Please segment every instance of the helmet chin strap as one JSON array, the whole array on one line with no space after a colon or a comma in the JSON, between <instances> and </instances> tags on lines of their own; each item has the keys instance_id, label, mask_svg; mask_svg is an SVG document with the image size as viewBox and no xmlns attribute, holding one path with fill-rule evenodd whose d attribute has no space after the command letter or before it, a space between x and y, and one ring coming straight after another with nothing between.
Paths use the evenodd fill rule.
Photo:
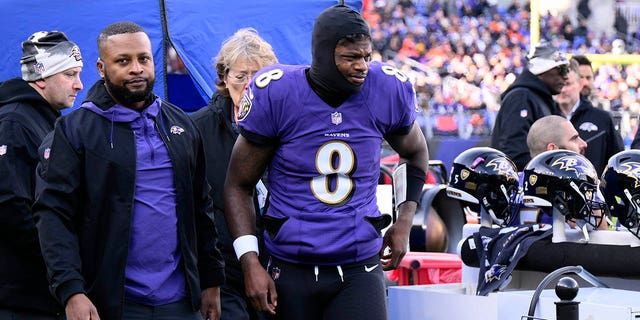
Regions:
<instances>
[{"instance_id":1,"label":"helmet chin strap","mask_svg":"<svg viewBox=\"0 0 640 320\"><path fill-rule=\"evenodd\" d=\"M486 195L485 197L482 198L482 209L487 212L490 216L492 220L492 222L494 222L500 225L503 225L504 221L503 219L499 219L496 215L491 205L487 199Z\"/></svg>"},{"instance_id":2,"label":"helmet chin strap","mask_svg":"<svg viewBox=\"0 0 640 320\"><path fill-rule=\"evenodd\" d=\"M581 197L584 202L586 203L586 199L585 197L579 188L575 183L576 182L572 181L568 184L572 187L571 188L575 190L577 194Z\"/></svg>"},{"instance_id":3,"label":"helmet chin strap","mask_svg":"<svg viewBox=\"0 0 640 320\"><path fill-rule=\"evenodd\" d=\"M627 225L624 227L631 228L638 228L638 222L640 219L640 196L633 196L627 188L622 191L628 199L629 207L628 216L625 220ZM634 224L630 226L629 224Z\"/></svg>"}]
</instances>

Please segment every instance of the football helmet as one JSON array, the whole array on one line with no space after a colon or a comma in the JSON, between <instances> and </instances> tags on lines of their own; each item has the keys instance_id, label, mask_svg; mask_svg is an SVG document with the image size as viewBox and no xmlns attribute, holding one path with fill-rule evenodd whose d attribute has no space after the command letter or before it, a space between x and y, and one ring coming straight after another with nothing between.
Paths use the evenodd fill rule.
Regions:
<instances>
[{"instance_id":1,"label":"football helmet","mask_svg":"<svg viewBox=\"0 0 640 320\"><path fill-rule=\"evenodd\" d=\"M614 155L610 158L602 176L600 188L605 201L608 204L611 215L618 218L621 225L627 228L631 233L640 238L639 232L640 216L640 150L625 150Z\"/></svg>"},{"instance_id":2,"label":"football helmet","mask_svg":"<svg viewBox=\"0 0 640 320\"><path fill-rule=\"evenodd\" d=\"M484 147L475 147L462 152L454 159L451 170L449 184L447 191L447 196L472 204L479 204L491 217L493 223L503 226L509 225L514 218L515 204L519 189L519 178L514 163L502 152L492 148Z\"/></svg>"},{"instance_id":3,"label":"football helmet","mask_svg":"<svg viewBox=\"0 0 640 320\"><path fill-rule=\"evenodd\" d=\"M600 225L603 217L607 211L606 205L601 201L596 201L596 195L598 180L595 169L588 159L576 152L568 150L551 150L542 153L531 159L524 169L523 183L524 201L524 206L552 207L559 210L566 220L583 220L596 228ZM604 210L596 215L593 210Z\"/></svg>"}]
</instances>

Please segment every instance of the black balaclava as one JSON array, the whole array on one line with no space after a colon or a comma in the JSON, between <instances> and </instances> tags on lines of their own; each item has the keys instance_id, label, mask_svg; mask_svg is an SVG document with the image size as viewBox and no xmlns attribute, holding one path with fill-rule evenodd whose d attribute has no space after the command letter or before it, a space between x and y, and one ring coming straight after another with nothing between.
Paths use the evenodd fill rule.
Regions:
<instances>
[{"instance_id":1,"label":"black balaclava","mask_svg":"<svg viewBox=\"0 0 640 320\"><path fill-rule=\"evenodd\" d=\"M315 92L326 102L334 107L341 104L352 94L360 91L362 86L354 85L348 82L338 69L335 63L334 53L338 41L348 35L357 34L364 34L370 37L370 33L369 26L359 13L344 5L336 5L325 10L318 16L315 22L312 34L312 63L308 73L308 77Z\"/></svg>"}]
</instances>

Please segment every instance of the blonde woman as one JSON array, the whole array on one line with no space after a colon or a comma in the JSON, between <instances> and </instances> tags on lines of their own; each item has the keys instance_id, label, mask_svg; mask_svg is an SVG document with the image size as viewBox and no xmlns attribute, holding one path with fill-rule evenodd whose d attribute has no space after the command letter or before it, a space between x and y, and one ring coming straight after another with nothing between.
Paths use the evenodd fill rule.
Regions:
<instances>
[{"instance_id":1,"label":"blonde woman","mask_svg":"<svg viewBox=\"0 0 640 320\"><path fill-rule=\"evenodd\" d=\"M239 30L229 38L224 41L217 57L215 66L218 77L216 86L217 90L208 105L191 115L197 126L202 133L207 164L207 179L212 188L210 193L214 201L215 222L219 235L218 246L224 257L226 282L221 288L221 320L229 319L231 320L258 319L262 318L252 307L245 294L243 275L239 262L235 254L224 216L224 207L222 193L227 169L233 146L238 136L237 117L240 102L251 81L252 76L261 68L278 62L270 44L260 37L257 31L251 28L245 28ZM257 219L257 237L261 240L261 222ZM261 256L266 256L265 251L261 250Z\"/></svg>"}]
</instances>

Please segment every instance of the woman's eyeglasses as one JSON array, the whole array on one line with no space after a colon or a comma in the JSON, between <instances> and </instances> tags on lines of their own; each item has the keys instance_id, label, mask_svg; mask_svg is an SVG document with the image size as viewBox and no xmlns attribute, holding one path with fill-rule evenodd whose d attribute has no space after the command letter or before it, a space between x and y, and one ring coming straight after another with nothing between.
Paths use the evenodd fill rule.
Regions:
<instances>
[{"instance_id":1,"label":"woman's eyeglasses","mask_svg":"<svg viewBox=\"0 0 640 320\"><path fill-rule=\"evenodd\" d=\"M244 72L236 73L229 71L227 76L228 82L233 83L231 84L243 85L249 82L255 73L256 72L252 72L248 73Z\"/></svg>"}]
</instances>

